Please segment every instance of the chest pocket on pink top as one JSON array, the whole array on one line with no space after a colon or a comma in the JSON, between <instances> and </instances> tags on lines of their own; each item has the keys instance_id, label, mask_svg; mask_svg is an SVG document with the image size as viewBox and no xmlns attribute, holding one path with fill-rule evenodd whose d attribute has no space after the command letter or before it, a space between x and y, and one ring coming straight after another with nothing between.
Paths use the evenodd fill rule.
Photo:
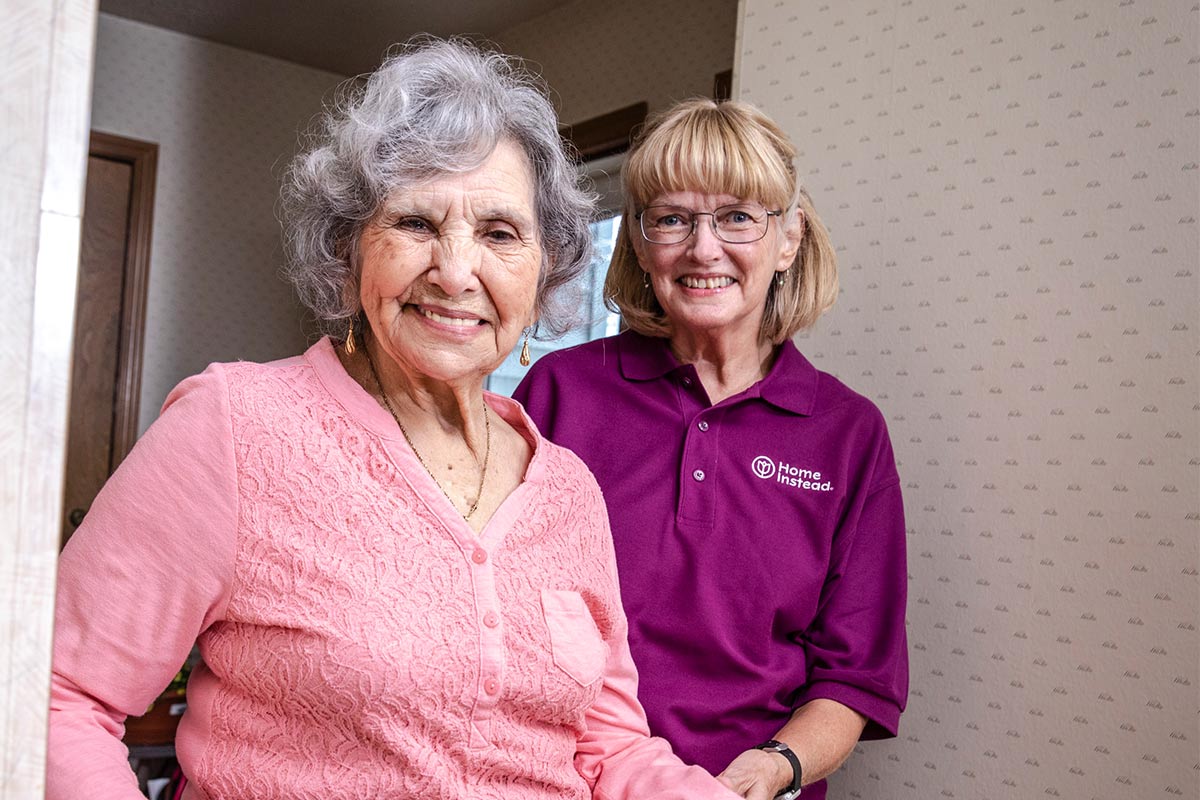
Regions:
<instances>
[{"instance_id":1,"label":"chest pocket on pink top","mask_svg":"<svg viewBox=\"0 0 1200 800\"><path fill-rule=\"evenodd\" d=\"M585 686L594 682L602 675L608 655L608 649L582 596L577 591L542 589L541 594L543 613L549 632L554 664L581 685Z\"/></svg>"}]
</instances>

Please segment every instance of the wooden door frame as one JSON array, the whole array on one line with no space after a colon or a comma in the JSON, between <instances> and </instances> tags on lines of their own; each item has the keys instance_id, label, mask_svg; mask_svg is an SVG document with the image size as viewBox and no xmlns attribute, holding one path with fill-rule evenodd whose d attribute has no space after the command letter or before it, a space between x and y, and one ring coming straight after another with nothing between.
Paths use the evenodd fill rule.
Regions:
<instances>
[{"instance_id":1,"label":"wooden door frame","mask_svg":"<svg viewBox=\"0 0 1200 800\"><path fill-rule=\"evenodd\" d=\"M6 115L0 130L0 147L9 159L4 192L0 194L0 279L6 288L0 295L0 372L4 377L0 406L7 430L0 442L0 666L0 800L42 800L44 792L56 567L61 526L68 394L97 13L96 0L4 0L2 6L7 25L0 29L0 87Z\"/></svg>"},{"instance_id":2,"label":"wooden door frame","mask_svg":"<svg viewBox=\"0 0 1200 800\"><path fill-rule=\"evenodd\" d=\"M139 414L147 289L149 277L152 227L158 148L156 144L92 130L89 145L89 155L129 164L132 170L124 269L124 273L113 418L112 444L110 467L115 468L127 454L137 439Z\"/></svg>"}]
</instances>

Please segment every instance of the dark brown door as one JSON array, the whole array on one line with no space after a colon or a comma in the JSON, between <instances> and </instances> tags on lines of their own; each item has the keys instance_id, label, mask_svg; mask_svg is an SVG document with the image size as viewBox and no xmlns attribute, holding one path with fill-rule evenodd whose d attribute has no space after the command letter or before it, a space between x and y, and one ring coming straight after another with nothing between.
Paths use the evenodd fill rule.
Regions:
<instances>
[{"instance_id":1,"label":"dark brown door","mask_svg":"<svg viewBox=\"0 0 1200 800\"><path fill-rule=\"evenodd\" d=\"M62 543L74 532L101 486L131 448L136 437L146 281L148 276L151 216L157 145L93 132L90 147L82 231L69 420Z\"/></svg>"}]
</instances>

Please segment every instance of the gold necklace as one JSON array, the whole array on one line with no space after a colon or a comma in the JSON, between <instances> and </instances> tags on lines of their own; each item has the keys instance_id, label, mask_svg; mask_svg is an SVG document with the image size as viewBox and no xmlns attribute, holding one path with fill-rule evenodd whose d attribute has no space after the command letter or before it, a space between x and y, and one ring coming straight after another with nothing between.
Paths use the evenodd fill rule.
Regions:
<instances>
[{"instance_id":1,"label":"gold necklace","mask_svg":"<svg viewBox=\"0 0 1200 800\"><path fill-rule=\"evenodd\" d=\"M443 486L437 480L429 466L420 454L399 418L382 385L368 348L364 346L363 350L366 357L372 378L378 389L385 406L395 421L410 448L417 457L422 466L453 507L457 510L455 503ZM490 458L491 443L490 428L490 419L487 406L485 401L484 407L485 425L485 455L482 467L477 497L463 516L468 522L476 510L482 498L483 489Z\"/></svg>"}]
</instances>

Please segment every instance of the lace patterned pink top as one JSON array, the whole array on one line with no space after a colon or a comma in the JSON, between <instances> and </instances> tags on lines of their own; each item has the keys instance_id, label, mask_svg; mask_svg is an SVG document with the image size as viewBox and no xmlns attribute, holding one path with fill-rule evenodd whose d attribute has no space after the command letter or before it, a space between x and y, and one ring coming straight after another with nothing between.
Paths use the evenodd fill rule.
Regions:
<instances>
[{"instance_id":1,"label":"lace patterned pink top","mask_svg":"<svg viewBox=\"0 0 1200 800\"><path fill-rule=\"evenodd\" d=\"M421 467L389 415L346 374L325 339L301 357L267 364L219 364L181 383L168 397L161 415L103 490L61 557L55 640L47 798L139 798L121 739L125 715L140 714L168 682L197 641L203 660L188 684L188 707L175 740L191 800L385 798L733 798L711 776L674 758L665 742L648 736L627 643L604 504L592 476L575 456L541 438L515 401L488 394L488 405L527 437L536 450L524 481L476 536Z\"/></svg>"}]
</instances>

